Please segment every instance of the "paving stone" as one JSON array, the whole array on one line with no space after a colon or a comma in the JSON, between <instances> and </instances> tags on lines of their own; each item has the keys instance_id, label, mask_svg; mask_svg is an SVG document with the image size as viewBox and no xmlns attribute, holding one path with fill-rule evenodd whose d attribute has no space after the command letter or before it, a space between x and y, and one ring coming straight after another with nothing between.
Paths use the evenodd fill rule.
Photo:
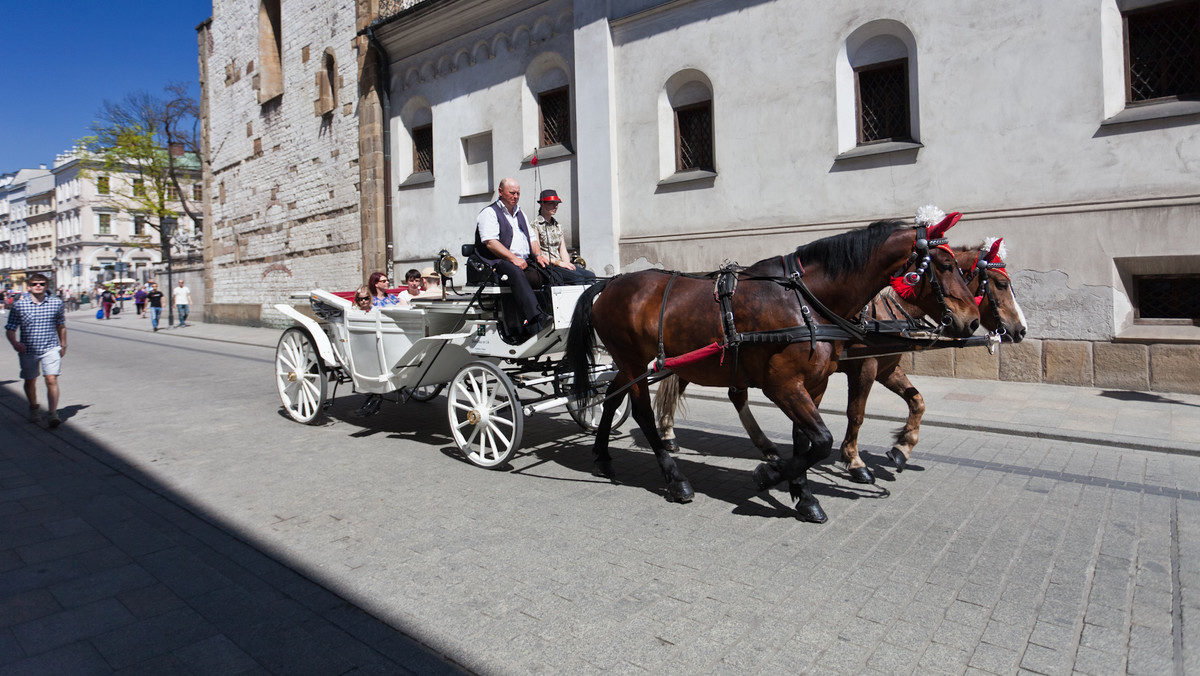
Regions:
<instances>
[{"instance_id":1,"label":"paving stone","mask_svg":"<svg viewBox=\"0 0 1200 676\"><path fill-rule=\"evenodd\" d=\"M1012 673L1019 661L1020 656L1017 651L997 646L987 643L980 643L974 647L968 662L969 666L989 673L1002 675Z\"/></svg>"},{"instance_id":2,"label":"paving stone","mask_svg":"<svg viewBox=\"0 0 1200 676\"><path fill-rule=\"evenodd\" d=\"M190 608L184 608L165 613L148 619L140 620L102 634L96 634L93 643L109 663L116 669L125 668L174 651L213 636L217 633L212 626Z\"/></svg>"},{"instance_id":3,"label":"paving stone","mask_svg":"<svg viewBox=\"0 0 1200 676\"><path fill-rule=\"evenodd\" d=\"M0 629L22 624L26 622L59 612L63 608L46 589L33 589L8 597L0 598Z\"/></svg>"},{"instance_id":4,"label":"paving stone","mask_svg":"<svg viewBox=\"0 0 1200 676\"><path fill-rule=\"evenodd\" d=\"M115 596L124 592L150 586L156 583L156 579L136 564L130 564L89 575L51 586L50 591L65 608L83 605L108 597Z\"/></svg>"},{"instance_id":5,"label":"paving stone","mask_svg":"<svg viewBox=\"0 0 1200 676\"><path fill-rule=\"evenodd\" d=\"M114 599L106 598L91 604L65 610L12 627L12 631L26 653L32 656L82 639L86 639L129 624L135 619Z\"/></svg>"},{"instance_id":6,"label":"paving stone","mask_svg":"<svg viewBox=\"0 0 1200 676\"><path fill-rule=\"evenodd\" d=\"M75 676L110 674L112 669L96 650L87 642L74 642L59 648L4 665L3 670L6 676L45 676L51 674L68 674Z\"/></svg>"},{"instance_id":7,"label":"paving stone","mask_svg":"<svg viewBox=\"0 0 1200 676\"><path fill-rule=\"evenodd\" d=\"M256 667L257 663L225 636L217 635L175 650L173 654L187 665L190 670L197 673L215 673L238 674Z\"/></svg>"}]
</instances>

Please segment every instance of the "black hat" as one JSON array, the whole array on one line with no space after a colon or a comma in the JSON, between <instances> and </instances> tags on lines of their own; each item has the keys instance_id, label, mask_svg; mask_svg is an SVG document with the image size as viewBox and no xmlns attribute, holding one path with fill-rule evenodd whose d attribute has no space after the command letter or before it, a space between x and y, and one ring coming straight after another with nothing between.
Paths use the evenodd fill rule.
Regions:
<instances>
[{"instance_id":1,"label":"black hat","mask_svg":"<svg viewBox=\"0 0 1200 676\"><path fill-rule=\"evenodd\" d=\"M549 202L560 203L563 202L555 190L551 189L547 189L542 191L538 200L539 203Z\"/></svg>"}]
</instances>

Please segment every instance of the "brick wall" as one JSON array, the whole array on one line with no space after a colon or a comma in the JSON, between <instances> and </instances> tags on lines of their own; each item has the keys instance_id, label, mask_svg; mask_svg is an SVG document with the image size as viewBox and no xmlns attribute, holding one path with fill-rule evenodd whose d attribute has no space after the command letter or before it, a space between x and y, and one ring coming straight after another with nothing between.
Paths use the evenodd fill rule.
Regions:
<instances>
[{"instance_id":1,"label":"brick wall","mask_svg":"<svg viewBox=\"0 0 1200 676\"><path fill-rule=\"evenodd\" d=\"M357 99L356 7L351 0L307 4L280 2L283 94L260 104L258 90L263 63L260 57L259 3L215 0L212 20L200 42L208 161L206 257L211 283L205 317L209 321L274 325L282 322L272 307L292 294L316 287L339 290L356 288L370 271L362 271L357 121L354 104ZM325 80L325 52L334 56L336 106L321 115L319 83Z\"/></svg>"}]
</instances>

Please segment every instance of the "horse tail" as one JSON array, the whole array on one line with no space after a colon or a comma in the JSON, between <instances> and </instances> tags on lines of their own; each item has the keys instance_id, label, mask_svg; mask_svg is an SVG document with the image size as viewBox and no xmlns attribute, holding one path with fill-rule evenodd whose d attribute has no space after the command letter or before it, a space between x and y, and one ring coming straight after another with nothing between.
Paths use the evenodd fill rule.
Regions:
<instances>
[{"instance_id":1,"label":"horse tail","mask_svg":"<svg viewBox=\"0 0 1200 676\"><path fill-rule=\"evenodd\" d=\"M661 431L669 424L673 425L674 416L677 411L686 411L684 395L681 391L678 376L671 374L660 382L655 398L654 407L658 427Z\"/></svg>"},{"instance_id":2,"label":"horse tail","mask_svg":"<svg viewBox=\"0 0 1200 676\"><path fill-rule=\"evenodd\" d=\"M565 360L568 368L573 374L573 396L581 400L590 396L590 369L594 365L597 340L592 322L592 309L595 298L611 280L604 280L593 285L580 296L576 304L567 338Z\"/></svg>"}]
</instances>

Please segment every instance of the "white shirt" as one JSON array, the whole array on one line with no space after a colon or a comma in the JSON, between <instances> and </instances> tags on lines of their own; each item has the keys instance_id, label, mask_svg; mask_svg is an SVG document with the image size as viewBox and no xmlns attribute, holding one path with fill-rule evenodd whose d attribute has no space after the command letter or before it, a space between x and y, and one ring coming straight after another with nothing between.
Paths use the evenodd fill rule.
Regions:
<instances>
[{"instance_id":1,"label":"white shirt","mask_svg":"<svg viewBox=\"0 0 1200 676\"><path fill-rule=\"evenodd\" d=\"M181 287L175 287L172 291L172 298L175 305L187 304L190 305L190 289L186 285Z\"/></svg>"},{"instance_id":2,"label":"white shirt","mask_svg":"<svg viewBox=\"0 0 1200 676\"><path fill-rule=\"evenodd\" d=\"M508 248L516 257L527 258L531 252L530 244L528 239L519 227L517 215L522 212L518 204L515 213L510 213L503 203L497 200L501 210L505 215L513 232L512 240ZM490 205L482 210L477 218L477 226L481 241L498 240L500 228L495 209ZM494 255L490 251L483 254L490 257Z\"/></svg>"}]
</instances>

